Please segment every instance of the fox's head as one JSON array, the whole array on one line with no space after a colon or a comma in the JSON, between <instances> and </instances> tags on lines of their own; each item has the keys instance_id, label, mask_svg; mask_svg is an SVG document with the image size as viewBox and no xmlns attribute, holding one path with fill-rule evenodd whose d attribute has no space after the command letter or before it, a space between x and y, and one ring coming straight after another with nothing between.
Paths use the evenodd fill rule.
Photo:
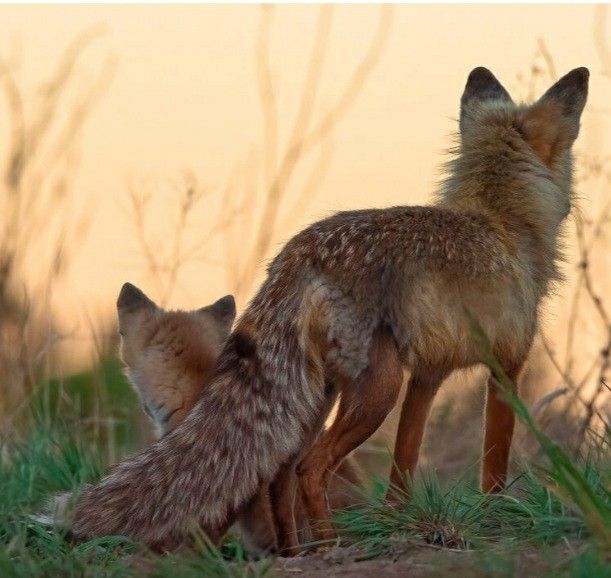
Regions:
<instances>
[{"instance_id":1,"label":"fox's head","mask_svg":"<svg viewBox=\"0 0 611 578\"><path fill-rule=\"evenodd\" d=\"M507 91L487 68L477 67L470 73L461 99L460 114L460 143L458 159L451 165L452 175L444 192L446 196L466 207L475 198L500 213L514 211L517 220L537 214L536 218L548 221L547 226L557 225L569 214L572 195L572 146L579 133L581 115L587 99L589 73L586 68L577 68L562 77L535 102L530 104L515 104Z\"/></svg>"},{"instance_id":2,"label":"fox's head","mask_svg":"<svg viewBox=\"0 0 611 578\"><path fill-rule=\"evenodd\" d=\"M164 435L182 421L196 402L200 392L210 377L221 349L229 334L236 312L234 297L228 295L208 306L192 311L166 311L157 305L139 289L130 283L124 283L117 301L119 328L121 339L120 353L129 379L139 394L144 409L156 425L160 435Z\"/></svg>"}]
</instances>

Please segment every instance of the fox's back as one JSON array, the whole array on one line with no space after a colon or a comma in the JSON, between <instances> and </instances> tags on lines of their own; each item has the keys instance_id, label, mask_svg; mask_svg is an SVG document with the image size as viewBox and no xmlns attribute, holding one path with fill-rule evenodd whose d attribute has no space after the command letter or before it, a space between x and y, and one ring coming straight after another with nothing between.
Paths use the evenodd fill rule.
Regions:
<instances>
[{"instance_id":1,"label":"fox's back","mask_svg":"<svg viewBox=\"0 0 611 578\"><path fill-rule=\"evenodd\" d=\"M364 364L372 327L382 324L390 327L404 354L461 356L470 365L471 351L456 352L445 344L467 342L468 325L465 321L464 308L472 309L484 327L493 334L504 319L510 335L529 333L534 320L535 297L527 267L514 241L503 228L481 213L459 211L437 206L421 206L342 212L309 226L290 241L269 268L269 283L300 285L309 312L308 322L323 325L329 339L338 342L340 349L360 349L354 356L362 361L355 366L355 372Z\"/></svg>"},{"instance_id":2,"label":"fox's back","mask_svg":"<svg viewBox=\"0 0 611 578\"><path fill-rule=\"evenodd\" d=\"M318 272L336 277L348 277L348 284L355 277L369 275L377 270L390 274L400 269L402 265L415 266L422 270L447 270L455 273L461 272L474 277L500 271L507 267L509 254L514 250L509 239L484 215L473 212L462 212L436 206L399 206L391 208L341 212L307 227L289 242L278 258L282 267L290 260L306 263Z\"/></svg>"}]
</instances>

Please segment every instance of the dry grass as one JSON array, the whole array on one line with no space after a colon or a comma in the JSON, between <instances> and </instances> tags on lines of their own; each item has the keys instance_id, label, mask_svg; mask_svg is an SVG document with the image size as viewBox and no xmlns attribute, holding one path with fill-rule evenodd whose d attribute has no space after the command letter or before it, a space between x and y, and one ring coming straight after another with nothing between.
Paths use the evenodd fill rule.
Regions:
<instances>
[{"instance_id":1,"label":"dry grass","mask_svg":"<svg viewBox=\"0 0 611 578\"><path fill-rule=\"evenodd\" d=\"M57 330L52 305L55 289L70 266L71 256L87 231L87 220L82 216L75 216L73 210L73 179L77 168L80 137L84 124L108 85L114 67L111 60L105 61L88 83L83 83L79 75L82 56L103 31L93 28L78 36L65 50L46 78L36 86L33 93L19 81L19 55L0 55L0 89L8 110L9 147L1 172L0 193L0 373L2 377L0 401L0 432L8 426L4 420L30 391L42 374L49 371L56 345L62 337ZM27 273L36 262L36 276Z\"/></svg>"}]
</instances>

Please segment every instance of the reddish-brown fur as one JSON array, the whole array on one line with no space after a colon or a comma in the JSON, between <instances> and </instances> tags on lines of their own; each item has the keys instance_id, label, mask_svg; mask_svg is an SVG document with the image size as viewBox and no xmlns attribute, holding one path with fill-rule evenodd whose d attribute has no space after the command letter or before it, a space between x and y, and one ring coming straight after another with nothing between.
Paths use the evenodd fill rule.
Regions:
<instances>
[{"instance_id":1,"label":"reddish-brown fur","mask_svg":"<svg viewBox=\"0 0 611 578\"><path fill-rule=\"evenodd\" d=\"M419 373L413 373L408 384L399 422L394 455L394 466L391 471L390 478L391 487L406 490L407 486L406 473L411 480L415 474L421 444L427 419L437 390L445 377L445 373L439 373L434 369L430 368Z\"/></svg>"},{"instance_id":2,"label":"reddish-brown fur","mask_svg":"<svg viewBox=\"0 0 611 578\"><path fill-rule=\"evenodd\" d=\"M299 472L305 507L311 519L320 521L315 533L318 540L331 537L331 530L325 523L327 519L326 489L328 485L330 473L335 471L346 455L370 437L378 428L396 402L403 379L403 368L392 335L384 329L378 329L374 335L368 357L369 361L367 368L360 373L354 384L347 386L340 385L342 395L337 415L331 427L320 436L299 466Z\"/></svg>"},{"instance_id":3,"label":"reddish-brown fur","mask_svg":"<svg viewBox=\"0 0 611 578\"><path fill-rule=\"evenodd\" d=\"M263 484L273 481L280 469L299 462L300 485L309 518L323 522L315 537L330 535L325 497L329 471L374 430L395 402L401 365L411 369L412 377L396 443L396 469L413 473L428 409L441 380L449 372L478 364L482 356L465 309L478 321L500 363L515 378L525 360L537 326L539 305L558 276L560 225L570 212L572 195L572 144L578 134L579 121L587 96L588 70L576 69L558 81L535 105L515 105L490 71L479 67L470 74L461 102L460 143L436 205L344 212L312 225L291 239L270 265L267 278L225 344L211 381L186 419L158 443L118 465L105 479L84 491L77 505L73 530L76 535L124 534L164 548L187 540L191 528L198 527L217 539ZM497 490L505 479L513 422L511 411L492 391L488 397L482 486L487 490ZM342 397L335 424L319 438L318 434L336 395Z\"/></svg>"}]
</instances>

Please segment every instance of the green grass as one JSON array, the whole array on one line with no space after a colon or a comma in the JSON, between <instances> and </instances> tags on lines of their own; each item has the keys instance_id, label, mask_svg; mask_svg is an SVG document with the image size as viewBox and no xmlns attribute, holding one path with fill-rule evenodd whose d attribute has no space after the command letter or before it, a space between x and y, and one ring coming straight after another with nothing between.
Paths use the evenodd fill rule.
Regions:
<instances>
[{"instance_id":1,"label":"green grass","mask_svg":"<svg viewBox=\"0 0 611 578\"><path fill-rule=\"evenodd\" d=\"M71 425L78 424L83 434L88 433L97 442L111 442L123 451L134 451L142 442L142 437L138 427L138 417L141 411L138 397L124 375L121 362L115 356L105 356L94 369L77 373L66 379L51 378L40 382L20 411L27 416L33 415L36 423L50 427L69 421ZM81 427L88 424L87 433Z\"/></svg>"},{"instance_id":2,"label":"green grass","mask_svg":"<svg viewBox=\"0 0 611 578\"><path fill-rule=\"evenodd\" d=\"M119 537L108 537L75 544L60 529L50 529L33 520L31 515L43 511L46 500L55 492L75 489L101 476L114 456L133 450L134 440L127 439L139 410L115 362L106 361L94 377L82 374L64 382L46 382L30 402L27 429L0 441L0 577L129 577L142 576L182 578L209 576L215 578L253 578L274 573L273 560L247 561L240 543L233 537L219 550L200 538L196 551L178 553L161 558L153 556L141 546ZM549 459L545 467L524 467L524 471L501 496L482 495L472 481L464 478L444 486L430 473L414 484L411 496L392 508L383 501L385 483L379 482L364 497L364 506L337 513L336 521L343 544L355 546L358 559L393 555L406 549L432 548L435 556L442 551L469 552L458 559L465 576L522 576L518 561L523 552L533 552L552 576L611 577L606 535L611 509L611 462L606 458L575 463L536 429L536 434ZM102 435L94 436L88 418L92 413L119 416L113 427ZM87 389L93 379L108 380L104 404L98 406Z\"/></svg>"},{"instance_id":3,"label":"green grass","mask_svg":"<svg viewBox=\"0 0 611 578\"><path fill-rule=\"evenodd\" d=\"M459 481L444 489L433 475L425 476L421 482L411 485L410 495L397 493L398 503L392 506L384 502L385 484L379 484L374 495L365 506L339 513L335 519L344 539L357 545L369 556L389 554L408 543L425 543L435 547L478 551L481 562L492 559L500 574L515 575L510 552L532 548L543 554L551 548L564 542L571 555L559 571L571 576L608 576L611 557L611 464L609 460L609 440L601 440L601 446L596 453L605 458L597 463L589 458L578 464L567 453L540 430L524 404L515 394L516 389L493 354L491 346L478 324L467 312L472 324L473 334L479 344L483 362L489 367L507 401L511 404L517 417L536 438L548 462L534 469L529 467L504 493L497 495L483 495L471 484Z\"/></svg>"},{"instance_id":4,"label":"green grass","mask_svg":"<svg viewBox=\"0 0 611 578\"><path fill-rule=\"evenodd\" d=\"M160 558L152 555L139 545L121 537L107 537L75 544L63 530L50 528L33 520L31 515L43 512L53 493L77 489L86 483L100 478L114 457L128 453L137 445L137 425L140 411L138 401L122 374L118 360L110 358L103 361L94 371L75 375L66 380L49 380L40 384L31 397L19 410L19 419L14 422L27 425L0 440L0 578L41 577L45 578L70 577L114 578L146 575L181 577L208 576L215 578L255 578L268 572L269 562L247 562L239 544L229 542L221 551L201 540L196 552ZM96 420L106 425L97 428Z\"/></svg>"},{"instance_id":5,"label":"green grass","mask_svg":"<svg viewBox=\"0 0 611 578\"><path fill-rule=\"evenodd\" d=\"M171 576L175 578L198 576L225 577L229 578L262 576L268 568L266 564L245 561L238 547L227 548L222 552L202 540L197 552L160 558L153 557L140 546L120 537L108 537L75 544L60 529L51 529L32 520L31 514L43 511L45 501L54 492L76 488L85 483L99 478L105 469L96 446L81 442L67 430L52 431L39 429L25 443L18 445L5 442L2 447L3 459L0 463L0 572L1 578L18 577L101 577L116 578L142 575L143 565L150 576Z\"/></svg>"},{"instance_id":6,"label":"green grass","mask_svg":"<svg viewBox=\"0 0 611 578\"><path fill-rule=\"evenodd\" d=\"M405 546L432 545L441 548L475 551L479 557L468 559L486 575L513 575L515 553L525 548L545 549L568 543L572 554L562 566L562 576L607 576L608 566L592 535L589 525L578 509L567 504L549 488L541 472L527 470L504 495L490 497L481 494L471 482L461 480L444 487L431 473L415 484L411 498L393 508L383 501L384 484L379 482L364 506L340 512L335 519L344 543L358 545L361 559L390 555ZM253 578L273 573L270 559L256 563L246 561L238 541L228 542L221 551L212 547L202 539L196 552L154 558L138 545L119 537L111 537L75 544L59 530L47 528L31 520L30 515L41 510L46 498L54 492L75 488L102 475L104 464L95 447L81 441L68 429L53 431L39 429L25 442L17 445L4 443L0 473L0 577L41 576L129 577L143 575L158 577L186 578L204 576L230 578ZM582 473L600 499L609 500L604 484L610 473L590 462L583 465Z\"/></svg>"},{"instance_id":7,"label":"green grass","mask_svg":"<svg viewBox=\"0 0 611 578\"><path fill-rule=\"evenodd\" d=\"M517 417L536 438L548 461L548 466L545 471L548 486L567 503L572 505L577 509L601 547L606 552L611 554L611 487L607 476L601 492L597 492L584 470L574 463L566 451L554 442L538 427L526 406L516 394L517 388L507 375L499 362L494 355L491 344L484 332L472 315L467 311L474 337L479 344L482 362L489 367L501 392L512 407ZM608 456L610 444L607 438L601 440L600 453Z\"/></svg>"},{"instance_id":8,"label":"green grass","mask_svg":"<svg viewBox=\"0 0 611 578\"><path fill-rule=\"evenodd\" d=\"M498 563L502 552L506 554L529 548L541 551L564 543L590 547L588 560L575 557L574 565L604 563L604 550L600 549L586 520L578 509L564 502L551 490L544 474L527 469L505 493L491 496L482 494L473 483L459 479L445 488L433 474L425 475L413 485L410 496L400 495L397 503L391 506L384 499L386 484L380 481L364 506L339 512L334 519L344 541L358 546L366 557L390 555L408 545L424 544L457 550L474 550L480 554L482 560L493 559ZM611 472L589 462L582 467L582 474L588 481L597 497L609 504L609 495L605 484ZM577 575L567 566L566 570L571 575Z\"/></svg>"}]
</instances>

